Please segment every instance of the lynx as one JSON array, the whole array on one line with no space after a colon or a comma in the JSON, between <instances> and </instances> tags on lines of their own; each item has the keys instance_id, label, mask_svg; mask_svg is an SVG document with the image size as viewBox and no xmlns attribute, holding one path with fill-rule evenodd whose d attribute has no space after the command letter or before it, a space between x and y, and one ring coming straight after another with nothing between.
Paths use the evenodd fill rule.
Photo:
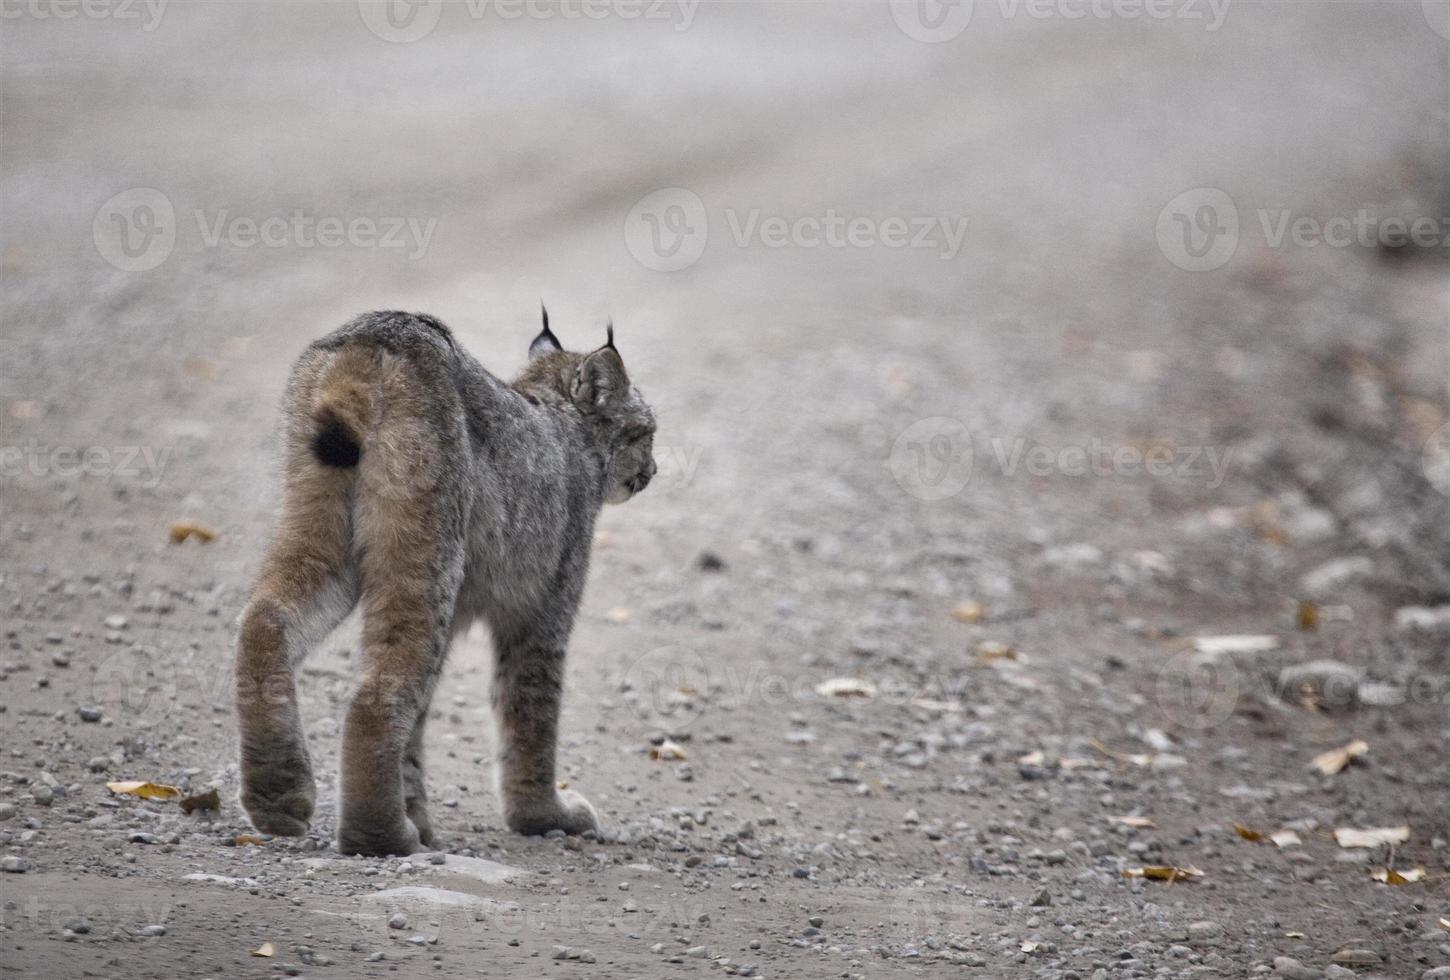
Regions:
<instances>
[{"instance_id":1,"label":"lynx","mask_svg":"<svg viewBox=\"0 0 1450 980\"><path fill-rule=\"evenodd\" d=\"M598 815L583 795L555 787L555 752L566 647L584 586L595 519L603 503L620 503L643 490L657 470L651 454L655 417L628 377L609 325L605 346L586 354L565 351L550 331L547 310L521 375L506 385L460 347L447 327L432 317L395 312L366 313L308 347L293 369L284 400L284 507L241 626L237 658L242 803L259 832L297 836L307 832L315 801L313 770L298 709L294 675L304 656L360 602L363 609L361 679L344 721L338 849L349 854L408 854L433 843L424 778L424 727L430 701L452 638L480 618L492 633L499 786L506 825L520 834L598 830Z\"/></svg>"}]
</instances>

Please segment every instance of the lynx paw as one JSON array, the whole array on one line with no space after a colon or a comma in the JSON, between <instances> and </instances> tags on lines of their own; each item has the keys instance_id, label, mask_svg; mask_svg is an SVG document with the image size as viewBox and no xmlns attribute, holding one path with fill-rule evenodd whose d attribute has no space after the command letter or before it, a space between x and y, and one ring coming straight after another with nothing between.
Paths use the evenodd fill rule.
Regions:
<instances>
[{"instance_id":1,"label":"lynx paw","mask_svg":"<svg viewBox=\"0 0 1450 980\"><path fill-rule=\"evenodd\" d=\"M423 849L419 831L410 818L403 817L401 827L382 830L344 822L338 836L338 849L341 854L372 856L407 855Z\"/></svg>"},{"instance_id":2,"label":"lynx paw","mask_svg":"<svg viewBox=\"0 0 1450 980\"><path fill-rule=\"evenodd\" d=\"M241 800L254 827L262 833L279 836L301 836L306 834L315 805L315 786L309 766L295 765L267 765L243 769Z\"/></svg>"},{"instance_id":3,"label":"lynx paw","mask_svg":"<svg viewBox=\"0 0 1450 980\"><path fill-rule=\"evenodd\" d=\"M594 807L580 794L571 790L555 792L554 798L541 801L514 801L506 805L505 820L510 829L521 834L531 836L542 835L554 830L561 830L570 835L599 830L599 820Z\"/></svg>"}]
</instances>

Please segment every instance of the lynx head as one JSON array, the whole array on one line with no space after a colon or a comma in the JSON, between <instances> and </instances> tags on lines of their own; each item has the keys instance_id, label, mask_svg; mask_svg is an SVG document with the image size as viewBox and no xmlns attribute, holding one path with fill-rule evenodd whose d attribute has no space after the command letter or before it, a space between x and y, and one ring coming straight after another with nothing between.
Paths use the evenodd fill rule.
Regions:
<instances>
[{"instance_id":1,"label":"lynx head","mask_svg":"<svg viewBox=\"0 0 1450 980\"><path fill-rule=\"evenodd\" d=\"M606 469L606 503L621 503L645 488L657 471L651 450L656 426L653 412L629 379L621 356L614 345L612 321L608 324L606 344L587 355L565 351L549 328L547 310L543 311L543 329L529 347L529 364L516 386L526 391L547 386L552 401L570 403L587 421L596 448L603 456Z\"/></svg>"}]
</instances>

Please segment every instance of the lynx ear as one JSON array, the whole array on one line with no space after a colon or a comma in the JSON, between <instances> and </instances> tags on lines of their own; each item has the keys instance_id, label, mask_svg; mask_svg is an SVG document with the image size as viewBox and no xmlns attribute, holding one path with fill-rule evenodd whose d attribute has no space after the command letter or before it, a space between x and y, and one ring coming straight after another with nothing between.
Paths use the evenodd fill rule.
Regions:
<instances>
[{"instance_id":1,"label":"lynx ear","mask_svg":"<svg viewBox=\"0 0 1450 980\"><path fill-rule=\"evenodd\" d=\"M576 370L571 390L571 396L576 405L586 411L597 411L623 400L629 392L629 380L621 357L611 343L586 356Z\"/></svg>"},{"instance_id":2,"label":"lynx ear","mask_svg":"<svg viewBox=\"0 0 1450 980\"><path fill-rule=\"evenodd\" d=\"M550 330L547 310L541 302L542 318L542 331L532 342L528 350L528 357L530 361L547 354L563 351L562 346Z\"/></svg>"}]
</instances>

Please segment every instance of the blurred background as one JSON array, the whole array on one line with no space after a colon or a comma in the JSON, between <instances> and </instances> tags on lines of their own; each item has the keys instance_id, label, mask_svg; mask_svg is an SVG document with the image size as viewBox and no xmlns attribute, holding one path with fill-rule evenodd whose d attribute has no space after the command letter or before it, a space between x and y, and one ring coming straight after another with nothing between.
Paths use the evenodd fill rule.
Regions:
<instances>
[{"instance_id":1,"label":"blurred background","mask_svg":"<svg viewBox=\"0 0 1450 980\"><path fill-rule=\"evenodd\" d=\"M1262 0L938 0L216 3L6 1L0 26L3 238L3 511L0 534L7 608L37 634L96 624L116 596L182 593L197 622L158 635L156 665L220 671L272 517L276 409L290 364L307 342L369 308L437 314L488 367L507 377L522 365L543 298L567 347L594 348L612 315L625 363L659 415L659 478L637 502L606 511L570 689L571 758L612 774L622 685L639 650L688 649L690 670L725 661L805 679L858 671L905 692L960 678L978 642L1011 642L1048 674L985 697L1005 712L992 738L1028 753L1150 723L1121 716L1134 703L1170 734L1182 717L1149 694L1178 638L1195 633L1283 633L1283 665L1333 658L1392 686L1445 675L1450 546L1450 5L1442 0L1320 3ZM1392 797L1444 837L1444 702L1430 697L1375 721L1399 774L1324 806L1373 820L1371 802ZM1186 731L1251 781L1272 770L1283 741L1330 743L1349 733L1314 713L1290 720L1240 706ZM776 759L778 708L735 689L731 752L768 760L780 779L862 759L851 732L910 729L839 716L807 759ZM173 744L210 767L230 751L226 695L211 690ZM987 808L1016 794L1016 776L953 761L940 779L967 779ZM44 741L73 698L59 678L11 734ZM458 656L456 689L479 703L486 648L473 636ZM668 698L628 713L638 731L669 730L688 709ZM164 529L185 517L220 533L209 548L173 548ZM313 707L333 752L339 691ZM627 822L637 801L596 785L612 818ZM701 576L708 552L732 573Z\"/></svg>"}]
</instances>

